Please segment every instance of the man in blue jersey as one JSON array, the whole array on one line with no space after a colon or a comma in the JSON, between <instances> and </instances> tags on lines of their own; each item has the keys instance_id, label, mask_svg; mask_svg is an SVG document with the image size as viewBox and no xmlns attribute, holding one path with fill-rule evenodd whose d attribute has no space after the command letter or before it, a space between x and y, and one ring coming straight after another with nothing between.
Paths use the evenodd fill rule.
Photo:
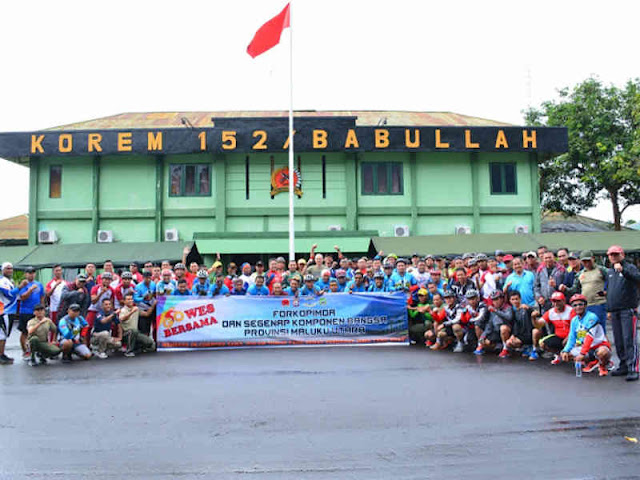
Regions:
<instances>
[{"instance_id":1,"label":"man in blue jersey","mask_svg":"<svg viewBox=\"0 0 640 480\"><path fill-rule=\"evenodd\" d=\"M304 278L304 286L301 288L300 293L301 296L318 296L323 294L324 292L323 290L319 289L315 286L315 279L312 274L307 274Z\"/></svg>"},{"instance_id":2,"label":"man in blue jersey","mask_svg":"<svg viewBox=\"0 0 640 480\"><path fill-rule=\"evenodd\" d=\"M387 286L385 283L384 272L376 272L373 276L373 283L370 284L367 291L375 293L385 293L389 291Z\"/></svg>"},{"instance_id":3,"label":"man in blue jersey","mask_svg":"<svg viewBox=\"0 0 640 480\"><path fill-rule=\"evenodd\" d=\"M522 303L531 307L535 306L534 288L535 276L532 272L524 269L524 261L519 257L513 258L513 271L505 280L504 292L508 294L510 290L515 290L519 292L521 296Z\"/></svg>"},{"instance_id":4,"label":"man in blue jersey","mask_svg":"<svg viewBox=\"0 0 640 480\"><path fill-rule=\"evenodd\" d=\"M288 288L284 289L284 293L289 296L299 297L300 293L300 283L298 278L296 277L292 277L289 281L290 286Z\"/></svg>"},{"instance_id":5,"label":"man in blue jersey","mask_svg":"<svg viewBox=\"0 0 640 480\"><path fill-rule=\"evenodd\" d=\"M82 339L86 332L88 324L80 314L80 305L76 304L71 304L68 309L67 314L59 321L58 328L60 339L60 347L63 353L62 361L66 363L70 362L72 353L77 355L85 360L91 359L91 352Z\"/></svg>"},{"instance_id":6,"label":"man in blue jersey","mask_svg":"<svg viewBox=\"0 0 640 480\"><path fill-rule=\"evenodd\" d=\"M329 291L331 276L331 269L326 268L320 273L320 278L316 281L315 285L319 290L323 290L325 292Z\"/></svg>"},{"instance_id":7,"label":"man in blue jersey","mask_svg":"<svg viewBox=\"0 0 640 480\"><path fill-rule=\"evenodd\" d=\"M348 283L349 277L348 273L343 269L338 269L336 273L337 287L337 291L341 293L342 292L344 292Z\"/></svg>"},{"instance_id":8,"label":"man in blue jersey","mask_svg":"<svg viewBox=\"0 0 640 480\"><path fill-rule=\"evenodd\" d=\"M174 296L191 296L191 293L188 287L188 282L186 278L180 278L177 282L177 289L171 293Z\"/></svg>"},{"instance_id":9,"label":"man in blue jersey","mask_svg":"<svg viewBox=\"0 0 640 480\"><path fill-rule=\"evenodd\" d=\"M364 282L364 274L359 270L354 271L354 277L352 281L348 283L345 292L350 293L359 293L366 292L367 288Z\"/></svg>"},{"instance_id":10,"label":"man in blue jersey","mask_svg":"<svg viewBox=\"0 0 640 480\"><path fill-rule=\"evenodd\" d=\"M230 291L230 295L235 296L243 296L247 294L247 289L245 288L245 284L242 278L238 277L237 277L233 279L232 283L233 287Z\"/></svg>"},{"instance_id":11,"label":"man in blue jersey","mask_svg":"<svg viewBox=\"0 0 640 480\"><path fill-rule=\"evenodd\" d=\"M230 295L230 291L228 287L224 284L225 277L222 273L218 273L215 278L215 282L211 285L208 291L208 296L213 297L222 296L226 296Z\"/></svg>"},{"instance_id":12,"label":"man in blue jersey","mask_svg":"<svg viewBox=\"0 0 640 480\"><path fill-rule=\"evenodd\" d=\"M193 296L205 296L209 293L210 287L208 278L208 274L206 270L199 270L196 275L196 280L194 280L193 285L191 292ZM221 273L216 275L216 280L218 277L218 275L224 275Z\"/></svg>"},{"instance_id":13,"label":"man in blue jersey","mask_svg":"<svg viewBox=\"0 0 640 480\"><path fill-rule=\"evenodd\" d=\"M412 288L417 286L417 282L414 276L413 276L406 271L406 261L403 257L396 260L396 272L391 275L390 279L390 283L394 290L399 291L403 291L408 294L409 294Z\"/></svg>"},{"instance_id":14,"label":"man in blue jersey","mask_svg":"<svg viewBox=\"0 0 640 480\"><path fill-rule=\"evenodd\" d=\"M31 357L28 346L27 339L28 334L27 327L27 323L34 317L34 307L40 304L44 304L45 296L44 286L39 282L35 280L35 270L32 266L25 269L25 279L22 283L18 294L18 298L20 302L19 315L19 322L18 329L21 333L20 338L20 342L23 353L23 360L29 361Z\"/></svg>"},{"instance_id":15,"label":"man in blue jersey","mask_svg":"<svg viewBox=\"0 0 640 480\"><path fill-rule=\"evenodd\" d=\"M255 283L250 286L247 290L247 295L256 296L268 296L270 293L268 288L264 286L264 276L255 276Z\"/></svg>"},{"instance_id":16,"label":"man in blue jersey","mask_svg":"<svg viewBox=\"0 0 640 480\"><path fill-rule=\"evenodd\" d=\"M145 271L143 274L143 282L136 286L133 297L135 302L138 307L140 320L139 319L138 329L145 335L150 335L151 333L156 303L156 284L151 280L152 276L152 272Z\"/></svg>"}]
</instances>

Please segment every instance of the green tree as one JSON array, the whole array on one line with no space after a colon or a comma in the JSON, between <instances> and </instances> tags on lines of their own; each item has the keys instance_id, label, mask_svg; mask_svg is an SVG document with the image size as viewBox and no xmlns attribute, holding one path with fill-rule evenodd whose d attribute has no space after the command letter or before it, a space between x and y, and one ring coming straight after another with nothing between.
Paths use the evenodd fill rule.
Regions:
<instances>
[{"instance_id":1,"label":"green tree","mask_svg":"<svg viewBox=\"0 0 640 480\"><path fill-rule=\"evenodd\" d=\"M593 206L602 198L608 198L612 204L615 229L620 231L622 214L630 205L640 204L640 79L630 80L622 89L615 86L604 86L598 78L589 78L572 89L566 88L559 90L559 99L543 102L540 107L528 109L525 113L526 124L536 126L568 126L569 147L567 153L559 156L544 158L540 166L540 185L542 208L574 214Z\"/></svg>"}]
</instances>

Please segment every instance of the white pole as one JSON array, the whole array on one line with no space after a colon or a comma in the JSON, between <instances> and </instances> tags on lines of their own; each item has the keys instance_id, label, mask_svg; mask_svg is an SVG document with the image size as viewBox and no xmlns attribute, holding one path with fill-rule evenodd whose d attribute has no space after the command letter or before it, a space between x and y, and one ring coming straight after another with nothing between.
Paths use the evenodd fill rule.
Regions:
<instances>
[{"instance_id":1,"label":"white pole","mask_svg":"<svg viewBox=\"0 0 640 480\"><path fill-rule=\"evenodd\" d=\"M289 1L289 22L290 44L290 93L289 116L289 261L295 261L295 236L294 213L294 184L295 180L294 175L294 145L293 112L293 42L291 14L293 1Z\"/></svg>"}]
</instances>

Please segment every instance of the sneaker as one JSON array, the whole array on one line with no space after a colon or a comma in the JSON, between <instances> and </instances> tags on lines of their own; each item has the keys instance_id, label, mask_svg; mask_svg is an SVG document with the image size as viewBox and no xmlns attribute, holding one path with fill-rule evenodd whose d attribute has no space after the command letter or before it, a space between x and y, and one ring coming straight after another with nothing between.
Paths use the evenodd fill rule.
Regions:
<instances>
[{"instance_id":1,"label":"sneaker","mask_svg":"<svg viewBox=\"0 0 640 480\"><path fill-rule=\"evenodd\" d=\"M482 346L479 346L474 350L474 354L477 355L484 355L484 350Z\"/></svg>"},{"instance_id":2,"label":"sneaker","mask_svg":"<svg viewBox=\"0 0 640 480\"><path fill-rule=\"evenodd\" d=\"M38 357L39 363L45 365L43 364L47 364L47 359L43 356L39 354Z\"/></svg>"},{"instance_id":3,"label":"sneaker","mask_svg":"<svg viewBox=\"0 0 640 480\"><path fill-rule=\"evenodd\" d=\"M26 362L30 362L31 360L31 356L30 352L24 352L22 355L22 360Z\"/></svg>"},{"instance_id":4,"label":"sneaker","mask_svg":"<svg viewBox=\"0 0 640 480\"><path fill-rule=\"evenodd\" d=\"M599 364L599 362L598 360L594 360L586 365L582 370L585 373L589 373L597 369Z\"/></svg>"},{"instance_id":5,"label":"sneaker","mask_svg":"<svg viewBox=\"0 0 640 480\"><path fill-rule=\"evenodd\" d=\"M132 351L127 351L129 352L125 352L124 355L126 357L135 357L135 353Z\"/></svg>"},{"instance_id":6,"label":"sneaker","mask_svg":"<svg viewBox=\"0 0 640 480\"><path fill-rule=\"evenodd\" d=\"M611 374L611 375L615 377L620 376L625 376L629 373L627 368L625 367L618 367L618 368L612 371Z\"/></svg>"},{"instance_id":7,"label":"sneaker","mask_svg":"<svg viewBox=\"0 0 640 480\"><path fill-rule=\"evenodd\" d=\"M436 350L440 349L440 345L439 343L435 343L435 344L429 347L432 350Z\"/></svg>"},{"instance_id":8,"label":"sneaker","mask_svg":"<svg viewBox=\"0 0 640 480\"><path fill-rule=\"evenodd\" d=\"M531 361L535 361L539 359L539 356L536 350L532 348L529 356L529 360Z\"/></svg>"},{"instance_id":9,"label":"sneaker","mask_svg":"<svg viewBox=\"0 0 640 480\"><path fill-rule=\"evenodd\" d=\"M109 357L108 356L105 352L100 352L96 353L96 356L101 359L105 359Z\"/></svg>"},{"instance_id":10,"label":"sneaker","mask_svg":"<svg viewBox=\"0 0 640 480\"><path fill-rule=\"evenodd\" d=\"M637 381L639 378L639 373L637 372L628 372L626 376L626 381L630 382L631 381Z\"/></svg>"},{"instance_id":11,"label":"sneaker","mask_svg":"<svg viewBox=\"0 0 640 480\"><path fill-rule=\"evenodd\" d=\"M528 346L527 346L523 348L522 353L522 357L530 357L532 349L532 347Z\"/></svg>"},{"instance_id":12,"label":"sneaker","mask_svg":"<svg viewBox=\"0 0 640 480\"><path fill-rule=\"evenodd\" d=\"M561 363L561 359L560 355L555 354L553 359L552 359L550 363L553 365L557 365Z\"/></svg>"},{"instance_id":13,"label":"sneaker","mask_svg":"<svg viewBox=\"0 0 640 480\"><path fill-rule=\"evenodd\" d=\"M428 347L432 347L434 344L434 342L430 340L426 342L425 346Z\"/></svg>"},{"instance_id":14,"label":"sneaker","mask_svg":"<svg viewBox=\"0 0 640 480\"><path fill-rule=\"evenodd\" d=\"M502 350L498 356L500 358L505 359L503 358L508 358L510 355L508 350L506 349L502 349Z\"/></svg>"},{"instance_id":15,"label":"sneaker","mask_svg":"<svg viewBox=\"0 0 640 480\"><path fill-rule=\"evenodd\" d=\"M456 345L453 350L454 353L462 353L464 350L464 346L462 342L460 341L459 340L456 344Z\"/></svg>"},{"instance_id":16,"label":"sneaker","mask_svg":"<svg viewBox=\"0 0 640 480\"><path fill-rule=\"evenodd\" d=\"M9 365L9 364L13 364L14 362L13 358L7 356L7 355L4 354L0 356L0 364Z\"/></svg>"},{"instance_id":17,"label":"sneaker","mask_svg":"<svg viewBox=\"0 0 640 480\"><path fill-rule=\"evenodd\" d=\"M607 366L601 365L599 365L599 375L600 377L607 376L609 373Z\"/></svg>"}]
</instances>

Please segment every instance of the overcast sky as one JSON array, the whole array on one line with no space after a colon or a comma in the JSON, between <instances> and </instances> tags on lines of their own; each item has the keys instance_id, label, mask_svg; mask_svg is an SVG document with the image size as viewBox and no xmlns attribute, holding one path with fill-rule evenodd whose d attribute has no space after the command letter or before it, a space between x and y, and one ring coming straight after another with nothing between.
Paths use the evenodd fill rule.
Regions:
<instances>
[{"instance_id":1,"label":"overcast sky","mask_svg":"<svg viewBox=\"0 0 640 480\"><path fill-rule=\"evenodd\" d=\"M394 110L449 111L521 124L523 108L556 96L556 89L582 81L590 75L598 75L604 82L620 84L640 75L638 59L640 4L637 0L621 1L454 1L294 0L291 11L294 36L294 108L324 110ZM0 131L34 130L131 111L279 110L288 108L288 33L281 45L254 60L244 52L256 29L283 8L287 0L184 1L25 1L0 3L3 73L0 79ZM28 212L28 170L0 159L0 219ZM612 219L610 203L604 202L587 213L601 219ZM640 208L629 209L624 218L640 220Z\"/></svg>"}]
</instances>

